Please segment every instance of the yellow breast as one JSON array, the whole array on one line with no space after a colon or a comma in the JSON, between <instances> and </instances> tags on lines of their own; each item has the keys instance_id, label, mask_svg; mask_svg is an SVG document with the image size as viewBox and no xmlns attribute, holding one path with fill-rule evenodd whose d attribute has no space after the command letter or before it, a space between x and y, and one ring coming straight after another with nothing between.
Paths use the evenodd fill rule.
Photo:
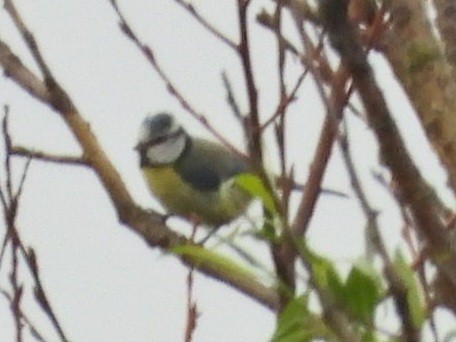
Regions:
<instances>
[{"instance_id":1,"label":"yellow breast","mask_svg":"<svg viewBox=\"0 0 456 342\"><path fill-rule=\"evenodd\" d=\"M186 217L193 215L197 215L205 223L211 225L220 225L229 221L240 215L247 207L249 200L245 193L240 193L240 189L223 186L223 191L199 191L183 181L179 174L171 167L161 167L157 168L145 167L142 170L146 181L150 190L153 194L168 211L171 214L175 214Z\"/></svg>"}]
</instances>

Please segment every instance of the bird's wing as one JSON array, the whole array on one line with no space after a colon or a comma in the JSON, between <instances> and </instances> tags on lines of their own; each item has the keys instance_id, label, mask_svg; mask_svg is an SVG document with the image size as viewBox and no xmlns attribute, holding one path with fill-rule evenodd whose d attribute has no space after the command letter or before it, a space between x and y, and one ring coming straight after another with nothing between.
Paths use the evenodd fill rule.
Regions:
<instances>
[{"instance_id":1,"label":"bird's wing","mask_svg":"<svg viewBox=\"0 0 456 342\"><path fill-rule=\"evenodd\" d=\"M211 142L200 139L194 139L187 153L180 159L176 165L182 178L196 189L200 191L216 191L220 187L221 183L233 176L247 171L247 165L240 157L235 155L222 146Z\"/></svg>"}]
</instances>

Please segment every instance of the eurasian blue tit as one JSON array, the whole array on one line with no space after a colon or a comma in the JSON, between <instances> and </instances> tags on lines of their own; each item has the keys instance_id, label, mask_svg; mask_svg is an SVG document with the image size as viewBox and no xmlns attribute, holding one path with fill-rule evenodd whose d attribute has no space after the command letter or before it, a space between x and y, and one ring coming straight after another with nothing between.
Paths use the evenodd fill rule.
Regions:
<instances>
[{"instance_id":1,"label":"eurasian blue tit","mask_svg":"<svg viewBox=\"0 0 456 342\"><path fill-rule=\"evenodd\" d=\"M165 112L146 117L140 128L139 139L136 149L139 153L140 159L140 166L149 189L170 214L190 218L195 218L198 222L214 227L227 223L238 217L246 210L251 198L235 181L234 176L250 171L248 165L244 159L220 144L199 138L191 137L171 114Z\"/></svg>"}]
</instances>

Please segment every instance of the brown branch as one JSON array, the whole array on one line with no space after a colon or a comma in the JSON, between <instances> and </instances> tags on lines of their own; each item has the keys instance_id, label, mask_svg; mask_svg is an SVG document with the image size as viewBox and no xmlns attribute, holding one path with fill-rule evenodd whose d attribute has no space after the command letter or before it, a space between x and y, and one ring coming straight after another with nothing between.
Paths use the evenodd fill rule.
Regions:
<instances>
[{"instance_id":1,"label":"brown branch","mask_svg":"<svg viewBox=\"0 0 456 342\"><path fill-rule=\"evenodd\" d=\"M35 284L34 292L35 298L38 303L45 313L49 318L56 329L61 340L65 342L69 341L65 334L59 321L54 310L51 305L48 297L43 286L41 279L36 255L33 249L31 248L27 251L23 243L19 240L21 251L25 259L29 269L32 274Z\"/></svg>"},{"instance_id":2,"label":"brown branch","mask_svg":"<svg viewBox=\"0 0 456 342\"><path fill-rule=\"evenodd\" d=\"M185 333L184 342L191 342L192 340L193 334L196 328L196 325L199 314L198 313L197 306L193 299L193 295L194 273L194 269L190 268L188 273L187 280L187 319Z\"/></svg>"},{"instance_id":3,"label":"brown branch","mask_svg":"<svg viewBox=\"0 0 456 342\"><path fill-rule=\"evenodd\" d=\"M15 325L16 337L16 342L23 342L23 327L20 314L21 310L21 303L23 292L23 285L19 282L18 277L18 270L19 266L18 259L18 245L16 237L17 232L13 222L8 222L15 218L9 218L7 221L11 244L11 271L9 276L12 289L13 292L11 304L10 306ZM4 214L9 215L9 212Z\"/></svg>"},{"instance_id":4,"label":"brown branch","mask_svg":"<svg viewBox=\"0 0 456 342\"><path fill-rule=\"evenodd\" d=\"M43 86L43 82L31 72L11 50L7 44L4 41L0 40L0 63L2 66L6 76L16 81L20 86L34 97L43 102L50 102L51 95L47 88Z\"/></svg>"},{"instance_id":5,"label":"brown branch","mask_svg":"<svg viewBox=\"0 0 456 342\"><path fill-rule=\"evenodd\" d=\"M342 66L334 76L332 84L331 93L328 100L326 98L322 85L317 76L318 74L314 72L314 76L323 101L327 103L328 114L325 119L313 160L311 164L310 171L306 184L304 193L303 193L293 225L292 231L295 237L303 236L307 231L320 191L323 178L332 150L337 134L338 123L342 116L343 111L351 92L345 93L344 90L348 81L348 76Z\"/></svg>"},{"instance_id":6,"label":"brown branch","mask_svg":"<svg viewBox=\"0 0 456 342\"><path fill-rule=\"evenodd\" d=\"M11 79L21 87L27 90L34 97L57 111L73 133L83 152L83 157L94 171L108 194L117 212L120 222L126 225L143 238L150 247L159 247L166 251L173 247L187 243L187 239L169 229L163 222L161 215L144 210L136 205L117 171L109 160L99 144L96 137L92 132L89 124L82 117L65 91L56 83L52 88L42 81L21 63L17 63L18 59L11 51L8 46L0 41L0 65ZM190 257L181 257L182 261L188 265L193 266L201 272L209 276L232 286L253 299L274 310L277 308L278 301L276 292L252 277L240 277L209 263L201 263L198 258ZM8 58L2 59L6 52Z\"/></svg>"},{"instance_id":7,"label":"brown branch","mask_svg":"<svg viewBox=\"0 0 456 342\"><path fill-rule=\"evenodd\" d=\"M399 191L402 205L410 208L420 236L424 239L432 259L439 271L453 288L456 288L456 253L451 237L445 229L445 211L435 199L435 193L429 185L423 178L407 152L405 145L396 125L392 119L383 95L376 82L371 68L366 58L366 54L360 43L355 31L344 15L346 10L345 3L338 1L326 1L323 5L322 15L332 44L351 73L361 100L366 110L369 123L379 143L381 158L384 164L390 171ZM440 257L445 254L445 258Z\"/></svg>"},{"instance_id":8,"label":"brown branch","mask_svg":"<svg viewBox=\"0 0 456 342\"><path fill-rule=\"evenodd\" d=\"M82 157L60 155L56 155L40 151L34 150L21 146L11 146L11 154L16 156L20 156L32 159L48 162L61 164L65 164L85 166L89 166L89 162Z\"/></svg>"},{"instance_id":9,"label":"brown branch","mask_svg":"<svg viewBox=\"0 0 456 342\"><path fill-rule=\"evenodd\" d=\"M222 79L227 95L227 100L228 104L232 110L235 118L239 120L243 120L243 116L238 103L235 98L233 89L231 84L226 73L227 72L222 72Z\"/></svg>"},{"instance_id":10,"label":"brown branch","mask_svg":"<svg viewBox=\"0 0 456 342\"><path fill-rule=\"evenodd\" d=\"M30 50L33 55L34 59L37 63L45 78L49 80L53 80L53 77L49 69L44 61L44 59L39 50L36 42L33 36L26 26L16 9L12 1L13 0L4 0L4 7L10 16L21 35L24 39Z\"/></svg>"},{"instance_id":11,"label":"brown branch","mask_svg":"<svg viewBox=\"0 0 456 342\"><path fill-rule=\"evenodd\" d=\"M240 41L238 47L238 55L241 61L244 79L249 105L249 114L244 126L244 130L247 137L249 155L253 169L263 182L264 186L271 196L278 213L278 217L282 222L283 226L286 227L287 217L285 216L286 210L282 202L279 198L264 168L263 159L262 133L260 126L258 100L258 94L254 78L252 61L251 59L248 20L247 15L250 1L242 0L238 0L237 4L240 33ZM270 245L277 276L288 290L281 291L279 300L278 309L280 311L285 307L290 298L290 293L294 293L295 287L295 278L294 265L288 262L289 258L283 252L287 252L283 243L273 244ZM265 211L266 222L273 222L272 217ZM271 224L266 224L270 227L266 228L275 231Z\"/></svg>"},{"instance_id":12,"label":"brown branch","mask_svg":"<svg viewBox=\"0 0 456 342\"><path fill-rule=\"evenodd\" d=\"M431 23L429 13L423 1L409 0L396 0L389 3L389 12L391 19L388 32L382 37L381 46L384 54L417 114L429 140L445 168L449 178L449 184L453 192L456 193L456 136L455 132L456 122L456 95L456 75L454 63L454 44L447 45L448 39L454 40L453 28L454 24L454 9L444 12L445 4L455 5L452 1L440 0L433 0L437 13L437 28L440 34L435 34L435 26ZM442 42L448 49L442 52Z\"/></svg>"},{"instance_id":13,"label":"brown branch","mask_svg":"<svg viewBox=\"0 0 456 342\"><path fill-rule=\"evenodd\" d=\"M290 93L282 98L275 111L265 122L261 125L260 130L264 130L278 118L282 115L285 110L289 105L291 103L296 99L296 95L298 91L309 71L309 69L305 68L304 72L300 75Z\"/></svg>"},{"instance_id":14,"label":"brown branch","mask_svg":"<svg viewBox=\"0 0 456 342\"><path fill-rule=\"evenodd\" d=\"M19 267L19 252L23 255L29 268L31 274L36 286L35 293L41 300L39 302L44 313L48 316L62 341L68 341L44 290L38 274L38 267L36 263L31 264L20 237L16 223L19 204L30 165L31 159L29 158L24 168L18 185L15 191L12 186L12 180L13 176L11 167L12 141L9 131L8 122L8 112L6 112L2 125L5 149L5 170L7 182L7 191L0 188L0 192L5 200L4 211L4 216L7 229L0 254L0 263L3 258L4 252L9 241L11 248L11 267L10 280L13 291L11 306L16 328L16 341L19 342L23 340L22 326L22 316L20 304L23 293L23 285L19 283L18 277Z\"/></svg>"},{"instance_id":15,"label":"brown branch","mask_svg":"<svg viewBox=\"0 0 456 342\"><path fill-rule=\"evenodd\" d=\"M248 137L248 142L249 156L253 165L254 170L260 174L263 167L263 151L261 141L261 131L259 130L260 124L259 118L258 95L253 74L253 70L250 52L248 32L248 21L247 14L249 2L244 0L238 0L237 2L240 31L240 41L238 47L238 54L241 60L242 67L249 103L249 115L246 130Z\"/></svg>"},{"instance_id":16,"label":"brown branch","mask_svg":"<svg viewBox=\"0 0 456 342\"><path fill-rule=\"evenodd\" d=\"M35 339L40 342L46 342L46 339L45 339L43 334L39 332L37 328L31 321L23 311L21 310L19 313L22 321L27 325L30 331L30 332ZM13 300L13 297L9 293L4 290L0 289L0 294L7 299L10 304L11 304Z\"/></svg>"}]
</instances>

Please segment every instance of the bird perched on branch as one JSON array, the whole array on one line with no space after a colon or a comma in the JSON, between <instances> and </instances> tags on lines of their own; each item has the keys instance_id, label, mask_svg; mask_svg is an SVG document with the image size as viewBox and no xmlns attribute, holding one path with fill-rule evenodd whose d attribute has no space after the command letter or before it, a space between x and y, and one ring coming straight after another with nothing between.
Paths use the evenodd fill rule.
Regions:
<instances>
[{"instance_id":1,"label":"bird perched on branch","mask_svg":"<svg viewBox=\"0 0 456 342\"><path fill-rule=\"evenodd\" d=\"M245 160L224 146L214 142L190 136L171 114L164 112L147 116L140 127L139 140L135 148L138 152L140 157L140 166L150 191L168 211L169 214L188 218L215 228L231 221L241 215L246 209L251 199L249 195L236 184L234 177L242 173L248 172L249 168Z\"/></svg>"}]
</instances>

